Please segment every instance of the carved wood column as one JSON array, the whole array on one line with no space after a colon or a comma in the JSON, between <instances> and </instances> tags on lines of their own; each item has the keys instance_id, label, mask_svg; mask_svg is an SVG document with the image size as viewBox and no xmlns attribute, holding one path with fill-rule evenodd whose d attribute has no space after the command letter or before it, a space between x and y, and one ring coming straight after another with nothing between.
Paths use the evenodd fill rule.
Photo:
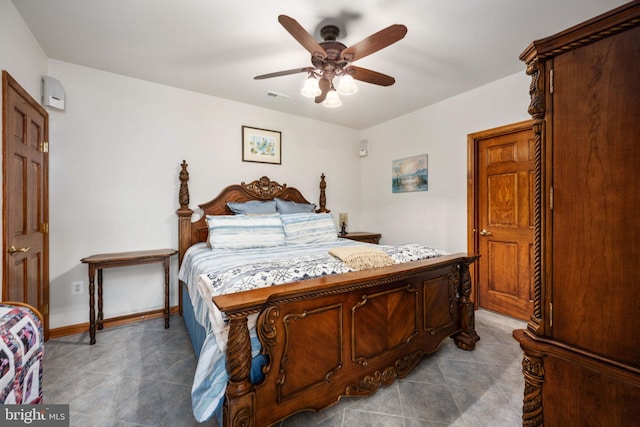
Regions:
<instances>
[{"instance_id":1,"label":"carved wood column","mask_svg":"<svg viewBox=\"0 0 640 427\"><path fill-rule=\"evenodd\" d=\"M181 264L184 253L191 245L190 225L192 216L194 212L189 206L190 201L188 185L189 175L187 168L188 165L184 159L181 165L181 170L179 174L180 188L178 197L179 207L177 213L179 220L179 230L181 230L179 237L179 263Z\"/></svg>"},{"instance_id":2,"label":"carved wood column","mask_svg":"<svg viewBox=\"0 0 640 427\"><path fill-rule=\"evenodd\" d=\"M319 209L316 210L316 213L330 213L330 210L326 209L326 185L325 176L323 172L321 175L320 185L319 183L320 190L319 203Z\"/></svg>"},{"instance_id":3,"label":"carved wood column","mask_svg":"<svg viewBox=\"0 0 640 427\"><path fill-rule=\"evenodd\" d=\"M525 351L522 363L525 382L523 405L523 427L537 427L543 425L542 387L544 382L544 365L542 357L537 357L529 354Z\"/></svg>"},{"instance_id":4,"label":"carved wood column","mask_svg":"<svg viewBox=\"0 0 640 427\"><path fill-rule=\"evenodd\" d=\"M541 337L546 333L543 321L544 308L543 267L544 263L543 252L544 230L543 226L544 210L545 180L543 167L544 159L544 118L546 109L545 98L545 68L544 63L539 62L539 58L535 55L527 64L526 73L531 76L529 92L531 100L528 110L535 122L533 126L534 136L534 156L535 166L533 211L534 219L534 239L533 294L533 310L527 328L536 335Z\"/></svg>"},{"instance_id":5,"label":"carved wood column","mask_svg":"<svg viewBox=\"0 0 640 427\"><path fill-rule=\"evenodd\" d=\"M466 350L474 350L476 342L480 339L475 329L475 311L474 304L470 297L472 287L471 276L469 270L469 265L477 260L479 256L467 257L455 267L454 275L457 279L458 304L460 309L460 321L461 332L457 333L453 338L456 345L460 348Z\"/></svg>"},{"instance_id":6,"label":"carved wood column","mask_svg":"<svg viewBox=\"0 0 640 427\"><path fill-rule=\"evenodd\" d=\"M253 386L250 380L251 362L251 345L247 318L247 314L230 315L226 357L226 366L229 377L224 405L223 421L225 426L234 426L251 427L255 425L255 395Z\"/></svg>"},{"instance_id":7,"label":"carved wood column","mask_svg":"<svg viewBox=\"0 0 640 427\"><path fill-rule=\"evenodd\" d=\"M190 231L191 219L194 211L189 208L189 202L190 202L188 185L189 175L187 168L188 165L184 159L181 165L181 170L179 174L180 186L178 200L180 208L177 211L179 227L178 248L179 265L181 265L184 254L191 245L191 235ZM183 313L182 288L181 290L182 285L180 281L178 292L178 298L179 314L181 317Z\"/></svg>"}]
</instances>

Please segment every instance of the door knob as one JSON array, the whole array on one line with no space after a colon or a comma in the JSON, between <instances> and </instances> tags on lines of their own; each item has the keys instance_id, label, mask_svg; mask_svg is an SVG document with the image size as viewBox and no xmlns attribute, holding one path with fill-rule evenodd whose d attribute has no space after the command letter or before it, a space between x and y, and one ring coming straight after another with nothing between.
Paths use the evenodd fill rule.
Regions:
<instances>
[{"instance_id":1,"label":"door knob","mask_svg":"<svg viewBox=\"0 0 640 427\"><path fill-rule=\"evenodd\" d=\"M30 247L17 248L13 245L12 244L8 250L8 253L11 255L15 254L16 252L20 252L25 253L30 250Z\"/></svg>"},{"instance_id":2,"label":"door knob","mask_svg":"<svg viewBox=\"0 0 640 427\"><path fill-rule=\"evenodd\" d=\"M483 229L478 233L482 236L489 236L493 234L485 229Z\"/></svg>"}]
</instances>

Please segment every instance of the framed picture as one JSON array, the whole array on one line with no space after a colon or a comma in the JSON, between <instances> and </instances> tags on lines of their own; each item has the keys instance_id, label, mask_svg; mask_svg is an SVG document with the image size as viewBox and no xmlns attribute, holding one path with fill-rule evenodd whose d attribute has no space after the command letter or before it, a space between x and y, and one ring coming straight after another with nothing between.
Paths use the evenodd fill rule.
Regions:
<instances>
[{"instance_id":1,"label":"framed picture","mask_svg":"<svg viewBox=\"0 0 640 427\"><path fill-rule=\"evenodd\" d=\"M276 164L281 164L281 132L264 129L242 126L242 160L246 162L252 162Z\"/></svg>"},{"instance_id":2,"label":"framed picture","mask_svg":"<svg viewBox=\"0 0 640 427\"><path fill-rule=\"evenodd\" d=\"M392 193L423 191L428 191L428 154L420 155L392 161Z\"/></svg>"}]
</instances>

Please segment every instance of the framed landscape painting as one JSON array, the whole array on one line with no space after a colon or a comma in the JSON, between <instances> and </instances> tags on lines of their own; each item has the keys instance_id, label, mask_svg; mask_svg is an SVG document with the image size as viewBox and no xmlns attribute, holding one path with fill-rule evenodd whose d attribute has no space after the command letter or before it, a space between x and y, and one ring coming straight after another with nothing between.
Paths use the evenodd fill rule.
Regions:
<instances>
[{"instance_id":1,"label":"framed landscape painting","mask_svg":"<svg viewBox=\"0 0 640 427\"><path fill-rule=\"evenodd\" d=\"M392 161L392 193L424 191L428 191L428 155L424 154Z\"/></svg>"},{"instance_id":2,"label":"framed landscape painting","mask_svg":"<svg viewBox=\"0 0 640 427\"><path fill-rule=\"evenodd\" d=\"M281 164L281 132L264 129L242 126L242 160L246 162L255 162L262 163Z\"/></svg>"}]
</instances>

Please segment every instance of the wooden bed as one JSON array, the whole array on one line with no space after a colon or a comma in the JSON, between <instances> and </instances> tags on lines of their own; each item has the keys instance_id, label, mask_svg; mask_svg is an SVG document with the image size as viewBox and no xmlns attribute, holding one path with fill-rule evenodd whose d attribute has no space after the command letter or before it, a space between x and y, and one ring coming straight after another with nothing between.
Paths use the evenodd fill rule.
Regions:
<instances>
[{"instance_id":1,"label":"wooden bed","mask_svg":"<svg viewBox=\"0 0 640 427\"><path fill-rule=\"evenodd\" d=\"M342 396L366 396L408 374L425 355L435 352L444 338L451 337L459 348L472 351L479 338L475 330L469 266L479 257L456 254L375 269L330 276L232 294L213 297L215 305L228 316L230 329L226 353L226 364L229 377L224 404L224 426L268 426L302 410L319 410L335 403ZM247 184L230 185L212 200L199 206L204 213L199 220L192 222L193 210L189 208L188 174L187 165L183 160L180 176L179 209L179 258L181 263L186 250L193 244L207 240L208 230L204 215L231 215L226 203L278 198L303 203L309 203L297 189L273 181L265 177ZM249 377L252 362L248 324L248 316L259 312L256 326L262 349L269 361L263 369L264 381L253 385ZM318 212L326 212L325 181L322 174Z\"/></svg>"}]
</instances>

